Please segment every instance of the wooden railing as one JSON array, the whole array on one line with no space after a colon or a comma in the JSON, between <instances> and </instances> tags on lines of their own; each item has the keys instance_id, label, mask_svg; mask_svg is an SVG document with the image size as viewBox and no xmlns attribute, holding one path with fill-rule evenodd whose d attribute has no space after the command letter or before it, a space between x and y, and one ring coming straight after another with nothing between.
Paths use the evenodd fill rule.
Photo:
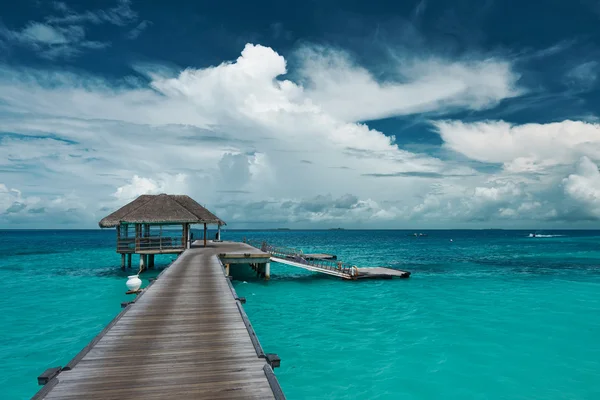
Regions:
<instances>
[{"instance_id":1,"label":"wooden railing","mask_svg":"<svg viewBox=\"0 0 600 400\"><path fill-rule=\"evenodd\" d=\"M356 266L346 263L340 261L315 259L307 260L304 256L303 250L285 247L278 247L270 245L266 242L263 242L248 240L247 243L257 248L261 249L261 251L271 254L274 257L288 260L318 268L334 271L353 276Z\"/></svg>"},{"instance_id":2,"label":"wooden railing","mask_svg":"<svg viewBox=\"0 0 600 400\"><path fill-rule=\"evenodd\" d=\"M123 252L156 251L163 251L183 249L185 248L185 244L181 236L168 237L160 236L150 236L152 237L132 238L119 238L117 241L117 252Z\"/></svg>"}]
</instances>

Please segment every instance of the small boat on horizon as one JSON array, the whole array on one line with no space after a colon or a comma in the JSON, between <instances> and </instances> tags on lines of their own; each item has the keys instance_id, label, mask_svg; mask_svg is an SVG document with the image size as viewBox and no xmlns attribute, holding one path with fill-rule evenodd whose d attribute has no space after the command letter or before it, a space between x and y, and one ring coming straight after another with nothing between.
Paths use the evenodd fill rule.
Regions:
<instances>
[{"instance_id":1,"label":"small boat on horizon","mask_svg":"<svg viewBox=\"0 0 600 400\"><path fill-rule=\"evenodd\" d=\"M542 234L538 232L533 232L535 233L531 233L527 236L530 238L549 238L562 237L566 235L558 234Z\"/></svg>"}]
</instances>

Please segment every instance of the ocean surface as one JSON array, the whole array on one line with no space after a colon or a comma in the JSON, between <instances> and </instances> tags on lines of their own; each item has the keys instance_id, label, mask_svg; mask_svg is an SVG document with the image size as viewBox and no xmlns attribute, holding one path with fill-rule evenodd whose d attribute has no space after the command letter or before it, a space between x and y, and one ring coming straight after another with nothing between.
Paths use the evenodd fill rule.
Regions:
<instances>
[{"instance_id":1,"label":"ocean surface","mask_svg":"<svg viewBox=\"0 0 600 400\"><path fill-rule=\"evenodd\" d=\"M339 259L361 266L387 266L412 271L411 279L348 282L277 264L271 266L272 279L268 282L258 279L244 266L231 267L237 292L248 299L245 308L266 352L277 353L283 361L276 373L288 399L600 399L600 231L542 231L543 237L528 237L530 231L484 230L462 231L423 231L427 237L412 237L408 231L331 231L225 231L224 240L256 239L304 250L335 253ZM120 257L114 252L115 231L0 231L0 399L26 399L39 390L35 378L47 368L68 363L120 310L120 302L126 300L126 273L120 270ZM144 284L175 256L157 257L158 270L143 276Z\"/></svg>"}]
</instances>

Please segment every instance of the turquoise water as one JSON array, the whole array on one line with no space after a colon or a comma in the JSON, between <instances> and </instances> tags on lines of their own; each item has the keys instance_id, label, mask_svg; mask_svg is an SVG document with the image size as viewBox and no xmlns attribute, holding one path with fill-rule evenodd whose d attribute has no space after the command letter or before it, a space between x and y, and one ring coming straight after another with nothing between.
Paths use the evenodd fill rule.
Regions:
<instances>
[{"instance_id":1,"label":"turquoise water","mask_svg":"<svg viewBox=\"0 0 600 400\"><path fill-rule=\"evenodd\" d=\"M279 355L283 359L277 375L288 399L595 399L600 397L600 231L543 232L563 236L529 239L524 231L428 231L429 237L414 238L401 231L276 231L268 232L224 232L224 239L238 240L247 237L298 248L336 253L340 259L362 266L386 265L413 271L409 280L347 282L272 263L272 278L268 283L254 277L246 267L232 267L237 293L248 298L245 308L265 350ZM0 231L0 327L0 388L3 399L29 398L37 389L36 376L49 366L64 365L120 311L120 302L125 300L125 274L119 270L120 259L114 252L114 231ZM157 259L164 267L172 257Z\"/></svg>"}]
</instances>

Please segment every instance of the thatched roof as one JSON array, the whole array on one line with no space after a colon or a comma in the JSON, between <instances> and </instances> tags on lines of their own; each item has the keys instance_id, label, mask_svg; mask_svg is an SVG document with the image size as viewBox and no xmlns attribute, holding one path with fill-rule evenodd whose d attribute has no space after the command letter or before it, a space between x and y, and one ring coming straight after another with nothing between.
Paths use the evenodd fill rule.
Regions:
<instances>
[{"instance_id":1,"label":"thatched roof","mask_svg":"<svg viewBox=\"0 0 600 400\"><path fill-rule=\"evenodd\" d=\"M173 195L161 194L159 195L142 195L101 220L99 224L101 228L118 226L122 223L176 224L187 223L193 224L200 223L225 225L225 222L220 219L187 195Z\"/></svg>"}]
</instances>

